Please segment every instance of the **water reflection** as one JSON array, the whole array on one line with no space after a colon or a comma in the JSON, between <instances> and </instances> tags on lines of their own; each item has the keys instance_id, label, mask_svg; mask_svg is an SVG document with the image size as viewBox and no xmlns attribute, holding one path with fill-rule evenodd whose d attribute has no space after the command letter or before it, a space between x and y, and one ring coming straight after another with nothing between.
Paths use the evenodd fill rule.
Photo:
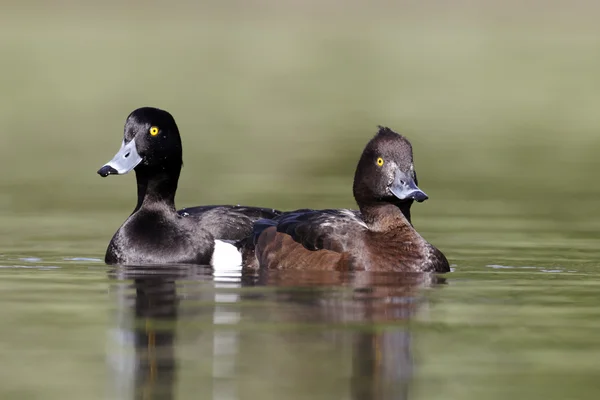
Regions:
<instances>
[{"instance_id":1,"label":"water reflection","mask_svg":"<svg viewBox=\"0 0 600 400\"><path fill-rule=\"evenodd\" d=\"M417 313L427 308L423 288L442 283L442 278L430 275L373 274L365 273L272 272L253 275L213 276L209 270L198 267L183 266L164 268L133 268L112 270L108 275L115 281L111 287L115 297L116 327L114 332L120 346L110 352L114 399L173 399L182 394L200 398L226 399L275 398L408 399L413 369L410 329L407 322ZM193 382L181 376L194 376Z\"/></svg>"},{"instance_id":2,"label":"water reflection","mask_svg":"<svg viewBox=\"0 0 600 400\"><path fill-rule=\"evenodd\" d=\"M113 336L117 338L121 347L112 353L112 366L116 383L112 386L116 389L115 398L126 399L132 398L141 399L174 399L174 384L176 380L176 364L175 349L176 329L174 324L177 320L179 299L177 295L176 281L181 275L176 272L167 272L159 275L155 270L137 269L112 271L110 276L123 282L113 286L117 302L117 325Z\"/></svg>"}]
</instances>

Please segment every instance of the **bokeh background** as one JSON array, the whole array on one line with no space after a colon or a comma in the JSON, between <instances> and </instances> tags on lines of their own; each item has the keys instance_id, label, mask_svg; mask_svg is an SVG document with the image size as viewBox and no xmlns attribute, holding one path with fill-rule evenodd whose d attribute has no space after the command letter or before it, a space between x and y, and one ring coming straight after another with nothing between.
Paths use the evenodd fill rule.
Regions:
<instances>
[{"instance_id":1,"label":"bokeh background","mask_svg":"<svg viewBox=\"0 0 600 400\"><path fill-rule=\"evenodd\" d=\"M414 144L416 165L423 187L432 198L415 213L445 216L459 212L490 212L499 207L509 207L517 213L548 213L587 220L599 188L593 181L598 166L600 83L600 28L596 22L600 6L590 1L452 1L290 1L71 1L4 2L0 26L2 55L0 156L3 166L0 183L2 213L94 213L132 208L134 192L133 176L103 180L94 173L118 149L125 117L132 109L149 104L172 111L183 134L185 166L178 196L179 206L216 203L262 204L279 208L352 206L351 181L357 156L380 123L407 135Z\"/></svg>"},{"instance_id":2,"label":"bokeh background","mask_svg":"<svg viewBox=\"0 0 600 400\"><path fill-rule=\"evenodd\" d=\"M487 263L499 254L517 264L551 265L566 260L592 265L588 255L595 251L600 223L598 172L600 141L600 3L592 1L442 1L264 0L238 1L3 1L0 14L0 245L4 253L31 253L51 259L68 255L102 258L109 239L135 205L135 176L100 178L95 172L119 149L125 117L138 106L155 106L171 111L178 123L184 143L184 167L176 200L179 207L207 204L246 204L288 209L308 207L354 207L351 186L356 160L380 123L404 134L412 141L420 184L431 200L413 207L414 223L422 234L445 252L458 269ZM78 377L81 392L104 385L90 374L74 375L87 366L100 375L103 361L83 358L40 367ZM8 388L29 384L27 370L11 369ZM90 327L88 334L101 342L103 333ZM88 340L72 341L83 352ZM103 316L91 315L99 326ZM459 398L463 385L453 392Z\"/></svg>"},{"instance_id":3,"label":"bokeh background","mask_svg":"<svg viewBox=\"0 0 600 400\"><path fill-rule=\"evenodd\" d=\"M593 179L598 166L600 83L600 28L597 23L600 5L587 1L452 1L271 1L63 1L4 2L0 23L2 62L0 155L3 167L0 183L2 213L86 213L131 209L134 195L133 176L101 179L94 173L119 147L124 119L131 110L148 104L166 109L174 114L183 135L185 164L178 199L179 206L215 203L263 204L280 208L353 206L350 185L357 157L380 123L407 135L414 144L416 165L422 185L432 198L414 213L444 215L509 207L515 212L567 214L571 218L591 213L592 208L571 207L573 203L595 198L599 190Z\"/></svg>"}]
</instances>

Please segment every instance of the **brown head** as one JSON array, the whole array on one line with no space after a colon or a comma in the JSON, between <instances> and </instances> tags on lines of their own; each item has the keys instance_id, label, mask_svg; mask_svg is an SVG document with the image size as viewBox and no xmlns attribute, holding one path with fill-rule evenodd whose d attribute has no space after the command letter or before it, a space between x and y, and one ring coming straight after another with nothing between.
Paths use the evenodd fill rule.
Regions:
<instances>
[{"instance_id":1,"label":"brown head","mask_svg":"<svg viewBox=\"0 0 600 400\"><path fill-rule=\"evenodd\" d=\"M417 186L417 176L414 168L412 147L409 141L403 136L386 127L379 127L379 131L367 144L358 163L355 174L353 189L354 196L358 205L362 209L378 205L393 204L403 209L410 206L413 201L421 202L427 200L428 196Z\"/></svg>"}]
</instances>

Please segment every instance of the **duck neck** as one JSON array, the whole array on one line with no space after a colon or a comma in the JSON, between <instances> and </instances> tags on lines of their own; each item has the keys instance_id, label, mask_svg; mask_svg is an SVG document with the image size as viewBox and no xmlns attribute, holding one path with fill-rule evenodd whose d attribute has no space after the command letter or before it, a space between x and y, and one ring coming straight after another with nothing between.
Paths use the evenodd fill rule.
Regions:
<instances>
[{"instance_id":1,"label":"duck neck","mask_svg":"<svg viewBox=\"0 0 600 400\"><path fill-rule=\"evenodd\" d=\"M408 222L412 225L411 214L411 207L413 203L413 200L405 200L407 201L402 201L395 204L400 210Z\"/></svg>"},{"instance_id":2,"label":"duck neck","mask_svg":"<svg viewBox=\"0 0 600 400\"><path fill-rule=\"evenodd\" d=\"M410 220L410 204L405 206L389 203L370 203L359 205L364 220L372 230L379 231L394 229L399 229L412 228Z\"/></svg>"},{"instance_id":3,"label":"duck neck","mask_svg":"<svg viewBox=\"0 0 600 400\"><path fill-rule=\"evenodd\" d=\"M166 206L175 212L175 198L181 167L175 168L171 167L161 168L142 167L136 170L136 174L138 198L137 204L134 213L141 208L159 204Z\"/></svg>"}]
</instances>

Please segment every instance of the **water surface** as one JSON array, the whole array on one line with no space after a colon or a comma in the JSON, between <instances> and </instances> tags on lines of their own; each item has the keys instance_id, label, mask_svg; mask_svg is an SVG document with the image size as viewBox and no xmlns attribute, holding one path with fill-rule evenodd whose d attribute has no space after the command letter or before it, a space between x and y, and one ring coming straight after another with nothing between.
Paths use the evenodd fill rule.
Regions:
<instances>
[{"instance_id":1,"label":"water surface","mask_svg":"<svg viewBox=\"0 0 600 400\"><path fill-rule=\"evenodd\" d=\"M54 236L56 250L43 251L39 242L26 240L29 234L17 235L23 246L0 257L0 289L2 296L0 339L4 361L1 398L175 399L198 398L231 399L414 399L595 398L598 394L600 310L597 306L600 278L595 261L599 252L587 238L564 239L564 232L531 229L530 237L545 237L545 241L512 241L497 233L495 242L484 247L469 238L486 239L486 228L495 218L478 218L478 227L449 237L427 218L415 218L450 257L454 271L442 277L393 274L272 273L256 275L222 274L215 277L210 269L196 266L174 266L166 268L117 268L105 266L101 260L107 240ZM60 234L63 223L48 219L46 228Z\"/></svg>"}]
</instances>

